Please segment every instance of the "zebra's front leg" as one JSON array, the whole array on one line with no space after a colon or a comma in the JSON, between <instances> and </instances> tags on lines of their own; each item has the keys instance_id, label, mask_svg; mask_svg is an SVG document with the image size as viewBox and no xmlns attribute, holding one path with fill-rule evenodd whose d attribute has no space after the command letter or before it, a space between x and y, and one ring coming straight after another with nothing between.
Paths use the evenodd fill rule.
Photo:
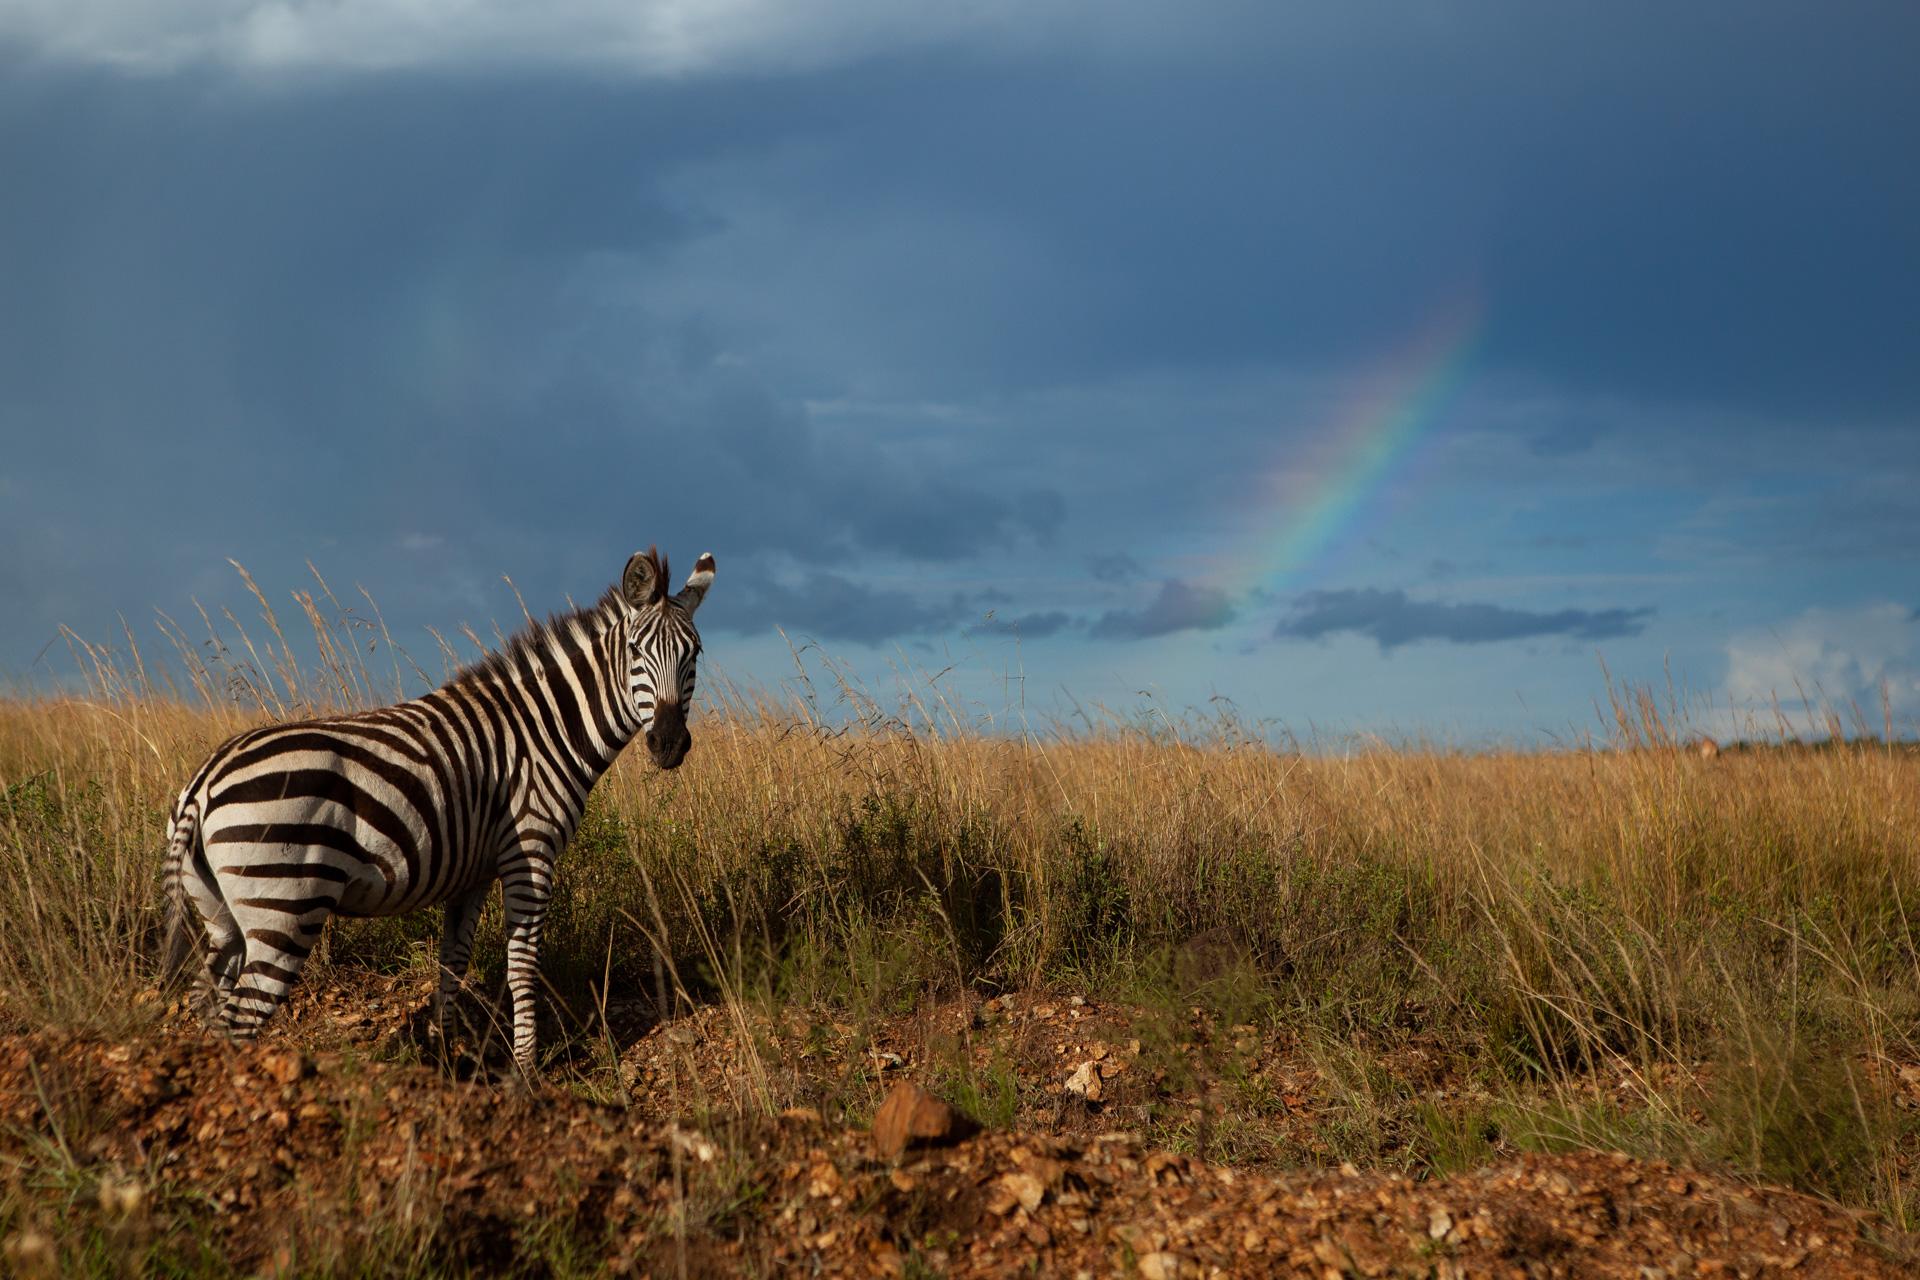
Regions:
<instances>
[{"instance_id":1,"label":"zebra's front leg","mask_svg":"<svg viewBox=\"0 0 1920 1280\"><path fill-rule=\"evenodd\" d=\"M440 947L439 970L434 1021L443 1056L449 1054L452 1042L448 1031L449 1012L469 966L474 935L491 887L490 882L445 903L445 916Z\"/></svg>"},{"instance_id":2,"label":"zebra's front leg","mask_svg":"<svg viewBox=\"0 0 1920 1280\"><path fill-rule=\"evenodd\" d=\"M513 1054L516 1066L526 1080L534 1079L536 1036L535 992L538 978L538 957L541 934L551 895L551 871L542 861L536 861L518 875L503 879L503 899L507 929L507 984L511 999L513 1022Z\"/></svg>"}]
</instances>

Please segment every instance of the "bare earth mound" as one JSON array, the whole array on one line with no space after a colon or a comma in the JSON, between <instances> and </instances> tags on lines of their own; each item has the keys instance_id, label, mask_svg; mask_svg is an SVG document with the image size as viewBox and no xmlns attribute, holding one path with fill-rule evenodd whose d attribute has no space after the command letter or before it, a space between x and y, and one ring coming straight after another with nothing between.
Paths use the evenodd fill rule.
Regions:
<instances>
[{"instance_id":1,"label":"bare earth mound","mask_svg":"<svg viewBox=\"0 0 1920 1280\"><path fill-rule=\"evenodd\" d=\"M160 1248L225 1257L235 1271L291 1274L405 1246L417 1257L493 1270L526 1265L538 1244L566 1240L578 1262L631 1274L1059 1275L1544 1277L1906 1277L1917 1242L1809 1197L1612 1155L1534 1156L1445 1181L1333 1172L1268 1177L1143 1148L1124 1133L1049 1137L997 1132L883 1161L867 1132L826 1128L813 1113L713 1119L699 1129L545 1090L529 1092L455 1083L433 1070L268 1048L238 1049L190 1034L131 1045L34 1036L0 1038L1 1189L14 1204L62 1205L65 1221L20 1222L5 1245L14 1271L61 1273L54 1240L92 1239L99 1250Z\"/></svg>"}]
</instances>

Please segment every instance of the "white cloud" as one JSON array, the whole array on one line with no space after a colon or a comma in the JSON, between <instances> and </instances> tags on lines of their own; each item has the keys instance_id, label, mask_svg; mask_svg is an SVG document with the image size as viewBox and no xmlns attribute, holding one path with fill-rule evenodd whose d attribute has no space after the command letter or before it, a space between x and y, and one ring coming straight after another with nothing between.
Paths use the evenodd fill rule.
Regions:
<instances>
[{"instance_id":1,"label":"white cloud","mask_svg":"<svg viewBox=\"0 0 1920 1280\"><path fill-rule=\"evenodd\" d=\"M1909 608L1889 601L1844 611L1810 608L1792 620L1738 634L1728 643L1729 671L1716 721L1720 730L1740 736L1777 734L1774 706L1797 733L1826 731L1829 711L1838 713L1850 733L1855 728L1853 706L1875 730L1882 715L1882 689L1896 721L1920 714L1920 625Z\"/></svg>"},{"instance_id":2,"label":"white cloud","mask_svg":"<svg viewBox=\"0 0 1920 1280\"><path fill-rule=\"evenodd\" d=\"M686 76L721 71L782 71L840 64L890 49L952 43L1015 47L1059 41L1139 43L1147 28L1165 27L1167 17L1099 6L1089 0L606 0L0 0L0 39L12 39L55 58L161 73L209 63L254 71L311 70L359 71L442 66L589 66L648 76Z\"/></svg>"}]
</instances>

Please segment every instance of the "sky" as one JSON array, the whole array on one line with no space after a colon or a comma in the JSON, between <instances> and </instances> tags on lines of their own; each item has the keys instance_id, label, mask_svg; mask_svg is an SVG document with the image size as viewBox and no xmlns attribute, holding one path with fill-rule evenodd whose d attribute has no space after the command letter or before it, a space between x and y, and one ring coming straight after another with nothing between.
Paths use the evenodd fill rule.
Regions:
<instances>
[{"instance_id":1,"label":"sky","mask_svg":"<svg viewBox=\"0 0 1920 1280\"><path fill-rule=\"evenodd\" d=\"M158 642L157 616L258 618L234 560L281 609L319 573L343 595L364 587L399 644L437 671L435 639L595 598L635 549L657 543L683 574L703 550L720 564L700 620L710 669L772 689L828 655L879 693L946 669L983 717L1234 713L1280 732L1422 734L1455 742L1567 741L1597 727L1609 680L1684 689L1701 727L1731 737L1823 699L1913 725L1920 703L1920 15L1909 0L1213 2L941 0L0 0L0 670L26 683L72 678L61 626L92 640Z\"/></svg>"}]
</instances>

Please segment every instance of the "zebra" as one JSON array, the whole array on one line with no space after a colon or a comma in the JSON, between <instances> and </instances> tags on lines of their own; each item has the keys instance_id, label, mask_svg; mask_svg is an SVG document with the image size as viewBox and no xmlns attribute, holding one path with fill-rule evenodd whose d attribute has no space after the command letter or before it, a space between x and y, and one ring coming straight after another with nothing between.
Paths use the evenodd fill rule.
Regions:
<instances>
[{"instance_id":1,"label":"zebra","mask_svg":"<svg viewBox=\"0 0 1920 1280\"><path fill-rule=\"evenodd\" d=\"M660 769L678 768L692 745L687 723L701 644L692 620L714 577L715 560L703 553L680 593L667 595L668 565L651 547L630 557L618 586L589 607L528 624L504 646L427 695L374 710L265 726L237 735L215 750L181 792L171 812L163 876L167 902L165 975L175 980L192 959L192 908L204 929L204 947L191 998L215 1030L241 1043L253 1039L286 997L329 917L387 917L445 903L433 1021L445 1049L448 1009L468 966L476 925L494 879L502 882L515 1067L530 1078L535 1045L534 991L540 939L558 860L581 820L589 791L637 733Z\"/></svg>"}]
</instances>

